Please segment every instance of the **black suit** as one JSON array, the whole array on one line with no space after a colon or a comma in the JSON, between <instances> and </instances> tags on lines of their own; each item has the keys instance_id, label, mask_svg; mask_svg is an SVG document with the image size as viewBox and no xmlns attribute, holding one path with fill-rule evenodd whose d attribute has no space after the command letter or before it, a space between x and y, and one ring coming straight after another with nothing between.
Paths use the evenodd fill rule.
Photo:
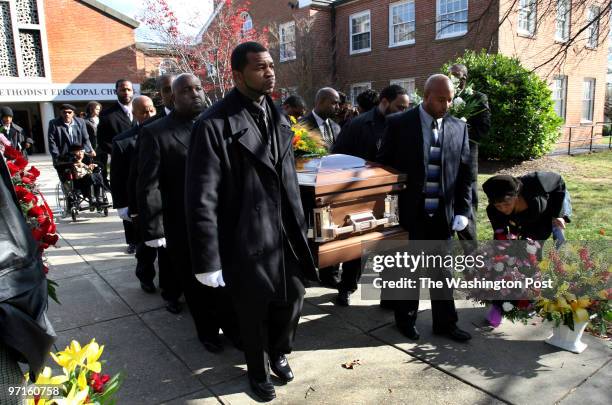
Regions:
<instances>
[{"instance_id":1,"label":"black suit","mask_svg":"<svg viewBox=\"0 0 612 405\"><path fill-rule=\"evenodd\" d=\"M369 111L359 115L347 123L342 129L333 147L332 152L346 154L356 156L364 159L368 161L376 161L377 155L381 144L386 122L385 116L375 107Z\"/></svg>"},{"instance_id":2,"label":"black suit","mask_svg":"<svg viewBox=\"0 0 612 405\"><path fill-rule=\"evenodd\" d=\"M406 189L399 193L399 207L400 223L408 232L411 240L445 240L451 238L453 216L458 215L469 217L471 200L471 172L468 131L465 123L449 115L444 118L440 135L441 149L441 191L438 209L432 217L425 212L426 183L430 146L430 139L423 134L419 106L408 111L387 117L387 125L380 150L379 161L383 164L390 166L407 175ZM431 289L434 330L441 333L455 326L457 319L451 290ZM395 313L398 324L415 322L418 308L418 288L415 299L395 302ZM437 276L444 278L450 275L439 269Z\"/></svg>"},{"instance_id":3,"label":"black suit","mask_svg":"<svg viewBox=\"0 0 612 405\"><path fill-rule=\"evenodd\" d=\"M312 136L319 139L321 144L331 151L331 149L341 131L341 127L335 122L330 118L328 121L331 128L333 139L326 141L322 133L315 117L311 111L310 113L300 119L299 122L309 133Z\"/></svg>"},{"instance_id":4,"label":"black suit","mask_svg":"<svg viewBox=\"0 0 612 405\"><path fill-rule=\"evenodd\" d=\"M25 147L25 143L33 144L34 142L31 138L27 137L23 128L13 122L12 122L9 128L9 132L4 135L10 141L13 148L21 152L24 158L27 159L28 155ZM4 128L0 122L0 130L3 130Z\"/></svg>"},{"instance_id":5,"label":"black suit","mask_svg":"<svg viewBox=\"0 0 612 405\"><path fill-rule=\"evenodd\" d=\"M231 306L222 304L229 300L224 298L223 291L204 286L195 279L191 264L185 214L185 166L193 123L192 119L179 116L175 111L169 115L144 126L139 137L138 173L137 184L138 214L140 229L144 242L166 237L167 251L172 263L173 276L180 278L183 290L200 339L209 340L216 338L220 327L231 334Z\"/></svg>"},{"instance_id":6,"label":"black suit","mask_svg":"<svg viewBox=\"0 0 612 405\"><path fill-rule=\"evenodd\" d=\"M267 130L264 134L255 121L252 102L234 89L222 100L214 105L200 117L194 128L187 164L186 210L194 272L199 273L222 270L224 279L235 303L243 341L249 375L259 381L269 378L268 355L275 356L290 352L302 307L304 291L303 278L317 279L314 262L307 243L305 219L301 202L291 141L293 137L289 123L274 107L270 98L266 97ZM270 145L265 144L262 139L270 139Z\"/></svg>"},{"instance_id":7,"label":"black suit","mask_svg":"<svg viewBox=\"0 0 612 405\"><path fill-rule=\"evenodd\" d=\"M118 101L112 106L102 111L100 115L99 124L97 128L97 141L98 145L97 152L97 159L99 160L102 171L102 175L106 186L109 187L108 174L107 170L108 157L112 152L112 142L114 137L126 131L137 124L135 121L131 121L127 114L123 110ZM129 245L135 245L137 242L137 237L135 231L131 222L127 221L123 221L126 243ZM122 174L127 177L130 172L126 172Z\"/></svg>"},{"instance_id":8,"label":"black suit","mask_svg":"<svg viewBox=\"0 0 612 405\"><path fill-rule=\"evenodd\" d=\"M478 110L480 112L467 120L470 143L470 152L472 171L472 208L473 210L468 227L464 230L458 233L459 239L477 241L476 222L476 212L478 208L478 189L477 185L478 169L478 156L479 144L487 139L491 124L491 114L487 96L481 92L474 91L473 98L478 100ZM472 243L471 247L476 247Z\"/></svg>"},{"instance_id":9,"label":"black suit","mask_svg":"<svg viewBox=\"0 0 612 405\"><path fill-rule=\"evenodd\" d=\"M95 151L98 147L97 138L97 128L98 124L93 120L93 117L86 117L85 120L86 126L92 147Z\"/></svg>"},{"instance_id":10,"label":"black suit","mask_svg":"<svg viewBox=\"0 0 612 405\"><path fill-rule=\"evenodd\" d=\"M62 117L51 120L49 123L48 135L49 151L52 157L54 163L58 158L69 153L70 145L83 145L85 152L93 152L84 120L77 117L73 117L73 122L72 129L73 133L71 142L68 128L64 123Z\"/></svg>"}]
</instances>

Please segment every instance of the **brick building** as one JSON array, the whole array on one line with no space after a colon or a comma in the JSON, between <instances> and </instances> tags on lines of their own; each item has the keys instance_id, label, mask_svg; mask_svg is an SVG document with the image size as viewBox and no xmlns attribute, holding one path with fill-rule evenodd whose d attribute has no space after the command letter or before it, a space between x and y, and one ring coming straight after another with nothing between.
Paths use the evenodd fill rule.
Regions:
<instances>
[{"instance_id":1,"label":"brick building","mask_svg":"<svg viewBox=\"0 0 612 405\"><path fill-rule=\"evenodd\" d=\"M539 9L532 0L296 0L292 1L258 0L250 3L248 23L257 29L266 26L276 27L278 43L274 50L277 66L279 87L300 92L311 100L313 91L322 85L331 85L353 96L367 88L379 89L396 82L412 92L421 89L428 76L439 71L443 64L469 49L480 50L518 57L527 68L535 68L549 59L566 42L604 9L606 2L592 0L579 10L572 6L571 0L550 1L545 12ZM608 24L593 23L574 40L562 64L549 63L535 71L550 84L558 114L565 118L567 126L581 125L603 121L606 84ZM308 33L303 32L304 19L308 20ZM304 65L310 66L306 75Z\"/></svg>"},{"instance_id":2,"label":"brick building","mask_svg":"<svg viewBox=\"0 0 612 405\"><path fill-rule=\"evenodd\" d=\"M0 105L12 107L15 115L14 120L34 136L37 152L48 151L46 135L48 121L57 116L59 104L69 102L82 109L91 99L108 104L116 99L114 87L116 79L125 78L134 81L137 92L143 68L138 66L135 45L134 29L138 26L138 22L94 0L0 0Z\"/></svg>"}]
</instances>

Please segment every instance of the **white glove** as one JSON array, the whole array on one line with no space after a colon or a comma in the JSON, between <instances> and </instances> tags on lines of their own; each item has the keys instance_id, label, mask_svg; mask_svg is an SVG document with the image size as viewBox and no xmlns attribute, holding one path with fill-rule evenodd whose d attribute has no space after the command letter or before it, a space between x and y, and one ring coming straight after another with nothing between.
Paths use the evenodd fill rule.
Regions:
<instances>
[{"instance_id":1,"label":"white glove","mask_svg":"<svg viewBox=\"0 0 612 405\"><path fill-rule=\"evenodd\" d=\"M218 270L218 271L196 274L196 279L201 283L207 286L211 287L216 288L220 286L225 288L225 283L222 274L222 270Z\"/></svg>"},{"instance_id":2,"label":"white glove","mask_svg":"<svg viewBox=\"0 0 612 405\"><path fill-rule=\"evenodd\" d=\"M166 247L166 239L164 238L160 238L158 239L147 241L145 243L146 246L154 248L165 247Z\"/></svg>"},{"instance_id":3,"label":"white glove","mask_svg":"<svg viewBox=\"0 0 612 405\"><path fill-rule=\"evenodd\" d=\"M120 219L127 221L131 221L128 210L129 210L128 207L124 207L122 208L117 208L117 213Z\"/></svg>"},{"instance_id":4,"label":"white glove","mask_svg":"<svg viewBox=\"0 0 612 405\"><path fill-rule=\"evenodd\" d=\"M460 215L456 215L453 220L452 229L453 230L459 232L463 230L467 227L468 223L468 219L466 216Z\"/></svg>"}]
</instances>

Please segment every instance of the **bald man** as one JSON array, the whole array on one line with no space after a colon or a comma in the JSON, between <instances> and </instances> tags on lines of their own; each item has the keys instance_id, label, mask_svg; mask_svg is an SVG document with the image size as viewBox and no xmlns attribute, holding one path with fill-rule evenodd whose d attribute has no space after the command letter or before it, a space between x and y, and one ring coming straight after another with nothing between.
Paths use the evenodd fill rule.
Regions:
<instances>
[{"instance_id":1,"label":"bald man","mask_svg":"<svg viewBox=\"0 0 612 405\"><path fill-rule=\"evenodd\" d=\"M339 125L332 120L338 113L340 103L340 97L338 92L329 86L319 89L315 97L315 104L311 113L303 117L299 122L313 135L319 137L321 145L325 147L330 152L334 143L339 134L341 129Z\"/></svg>"},{"instance_id":2,"label":"bald man","mask_svg":"<svg viewBox=\"0 0 612 405\"><path fill-rule=\"evenodd\" d=\"M464 122L449 115L448 111L454 96L452 81L447 76L438 74L428 78L425 85L423 102L418 106L406 112L389 116L378 157L380 162L408 175L407 186L399 195L400 224L408 230L411 240L422 241L448 241L455 232L466 228L471 207L471 165L468 132ZM457 327L458 320L451 290L447 288L435 289L430 289L432 304L433 332L458 341L468 341L471 335ZM418 288L391 303L395 310L395 321L402 334L413 340L419 339L419 333L415 325L418 309L419 292ZM443 280L451 275L443 268L430 269L422 275L437 280ZM389 291L383 291L383 297L388 296Z\"/></svg>"},{"instance_id":3,"label":"bald man","mask_svg":"<svg viewBox=\"0 0 612 405\"><path fill-rule=\"evenodd\" d=\"M186 159L192 135L192 128L197 116L205 109L205 96L201 82L195 75L185 73L176 77L172 83L173 109L167 116L144 126L139 141L137 192L138 214L141 233L146 245L153 247L166 246L168 254L172 262L172 274L179 278L189 310L195 324L197 335L206 350L217 353L224 348L219 336L219 329L223 328L225 336L233 339L236 345L237 334L229 330L230 324L234 319L231 305L224 289L216 290L201 284L196 280L190 258L190 242L187 236L187 227L185 209Z\"/></svg>"}]
</instances>

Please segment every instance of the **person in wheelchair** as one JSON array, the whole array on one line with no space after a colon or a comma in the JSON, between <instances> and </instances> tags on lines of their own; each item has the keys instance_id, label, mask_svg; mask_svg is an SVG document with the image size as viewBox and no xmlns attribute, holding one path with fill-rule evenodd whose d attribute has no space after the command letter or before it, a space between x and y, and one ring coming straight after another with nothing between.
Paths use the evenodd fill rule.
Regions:
<instances>
[{"instance_id":1,"label":"person in wheelchair","mask_svg":"<svg viewBox=\"0 0 612 405\"><path fill-rule=\"evenodd\" d=\"M105 206L109 206L105 194L105 189L100 169L98 165L92 161L90 157L86 155L82 145L71 145L69 149L70 151L68 155L63 157L59 165L64 168L64 175L62 181L72 181L72 187L73 191L77 191L94 206L100 209Z\"/></svg>"}]
</instances>

